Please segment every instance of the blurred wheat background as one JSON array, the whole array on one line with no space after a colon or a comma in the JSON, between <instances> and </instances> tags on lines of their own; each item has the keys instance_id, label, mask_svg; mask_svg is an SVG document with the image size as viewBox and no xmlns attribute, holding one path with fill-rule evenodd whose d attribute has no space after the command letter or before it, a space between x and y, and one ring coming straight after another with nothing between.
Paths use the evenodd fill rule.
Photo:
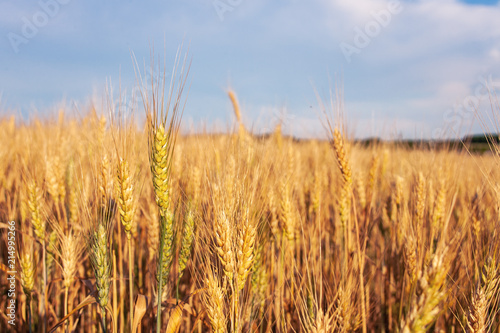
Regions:
<instances>
[{"instance_id":1,"label":"blurred wheat background","mask_svg":"<svg viewBox=\"0 0 500 333\"><path fill-rule=\"evenodd\" d=\"M328 116L324 120L329 140L297 140L282 135L280 125L267 137L256 137L244 128L235 92L228 91L238 122L233 133L179 135L186 75L177 73L166 94L161 80L142 92L148 121L143 128L133 118L111 117L109 110L92 108L79 118L67 118L63 109L57 118L21 122L12 117L0 120L0 205L2 262L6 263L7 221L16 221L18 271L16 323L15 332L432 332L479 332L500 331L498 295L499 267L499 169L495 143L491 141L493 154L477 155L450 147L409 146L381 142L368 145L350 141L342 124ZM2 264L0 331L11 330L5 310L7 296L6 264Z\"/></svg>"}]
</instances>

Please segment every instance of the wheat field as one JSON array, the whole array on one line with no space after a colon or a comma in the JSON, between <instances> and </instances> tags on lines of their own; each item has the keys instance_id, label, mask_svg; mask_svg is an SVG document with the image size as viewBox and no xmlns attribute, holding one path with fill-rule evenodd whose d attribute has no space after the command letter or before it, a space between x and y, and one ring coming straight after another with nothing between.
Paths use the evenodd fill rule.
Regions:
<instances>
[{"instance_id":1,"label":"wheat field","mask_svg":"<svg viewBox=\"0 0 500 333\"><path fill-rule=\"evenodd\" d=\"M230 91L237 122L233 133L180 135L183 77L164 99L160 84L142 95L148 119L143 127L131 118L112 117L108 111L91 108L79 117L68 117L62 109L57 117L20 122L11 116L0 120L0 207L2 260L0 330L22 332L441 332L481 332L500 331L498 295L499 269L499 176L496 146L492 142L493 154L474 154L451 147L411 147L391 142L364 144L350 140L341 124L328 117L325 121L329 140L298 140L282 135L280 126L267 137L255 137L243 125L235 93ZM16 290L15 325L10 325L8 264L11 252L15 252ZM9 248L9 227L15 223L15 249Z\"/></svg>"}]
</instances>

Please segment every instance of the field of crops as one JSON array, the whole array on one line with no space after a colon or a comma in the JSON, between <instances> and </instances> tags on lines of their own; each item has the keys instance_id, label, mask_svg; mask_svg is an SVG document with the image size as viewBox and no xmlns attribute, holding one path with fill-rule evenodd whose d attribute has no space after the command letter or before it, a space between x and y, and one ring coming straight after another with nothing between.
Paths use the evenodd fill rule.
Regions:
<instances>
[{"instance_id":1,"label":"field of crops","mask_svg":"<svg viewBox=\"0 0 500 333\"><path fill-rule=\"evenodd\" d=\"M69 118L61 111L58 118L16 122L14 117L0 120L0 224L2 274L0 278L0 332L158 332L202 332L483 332L500 330L498 295L499 269L499 160L494 154L472 155L465 150L412 148L391 143L358 144L348 139L341 124L325 117L330 140L295 140L282 134L279 126L269 137L256 138L239 122L234 133L179 135L182 107L181 90L171 92L172 101L163 101L154 86L150 95L143 96L148 118L143 128L119 115L90 108L79 118ZM240 113L235 94L230 92L238 121Z\"/></svg>"}]
</instances>

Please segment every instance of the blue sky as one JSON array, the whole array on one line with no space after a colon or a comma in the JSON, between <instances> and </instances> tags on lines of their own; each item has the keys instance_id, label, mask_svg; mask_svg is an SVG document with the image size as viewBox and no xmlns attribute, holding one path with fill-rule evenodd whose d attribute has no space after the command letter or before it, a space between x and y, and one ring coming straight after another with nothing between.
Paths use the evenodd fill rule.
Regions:
<instances>
[{"instance_id":1,"label":"blue sky","mask_svg":"<svg viewBox=\"0 0 500 333\"><path fill-rule=\"evenodd\" d=\"M283 0L271 1L255 0L141 1L133 0L87 1L65 0L15 1L0 0L0 87L2 112L22 112L26 117L35 113L50 113L65 102L68 109L87 106L91 98L100 105L109 81L117 92L119 84L128 93L135 85L134 64L131 57L132 51L139 63L149 63L151 45L162 55L166 54L168 69L172 65L177 48L184 40L192 59L189 96L184 116L184 126L198 128L205 124L210 128L226 128L234 119L225 90L230 86L237 92L242 107L245 124L256 132L265 132L281 121L285 132L304 137L323 135L317 94L326 102L336 84L343 86L345 114L351 131L358 137L378 136L427 138L481 130L470 111L470 103L487 112L489 104L482 85L485 80L500 91L500 7L497 1L419 0L407 1L385 0Z\"/></svg>"}]
</instances>

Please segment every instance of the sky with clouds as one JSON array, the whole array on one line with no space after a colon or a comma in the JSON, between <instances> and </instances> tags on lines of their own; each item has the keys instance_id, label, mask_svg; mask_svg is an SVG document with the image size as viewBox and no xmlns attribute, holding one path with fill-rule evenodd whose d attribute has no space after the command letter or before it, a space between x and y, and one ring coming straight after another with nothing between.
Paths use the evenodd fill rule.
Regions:
<instances>
[{"instance_id":1,"label":"sky with clouds","mask_svg":"<svg viewBox=\"0 0 500 333\"><path fill-rule=\"evenodd\" d=\"M167 69L171 69L179 45L183 42L192 60L189 76L189 94L183 120L186 127L228 128L234 119L226 91L230 86L238 93L246 126L258 134L269 131L281 121L285 132L304 137L325 136L321 124L321 102L328 106L337 89L342 91L345 117L352 132L358 137L380 136L384 137L433 138L482 131L471 109L489 111L490 104L485 83L492 89L500 91L500 6L498 1L448 0L308 0L222 0L146 1L130 0L88 1L66 0L10 1L0 0L0 113L17 112L26 117L35 114L49 114L64 102L67 110L83 109L92 99L100 103L110 83L116 95L120 85L125 95L136 85L133 55L140 65L149 64L152 45L157 53L166 57Z\"/></svg>"}]
</instances>

